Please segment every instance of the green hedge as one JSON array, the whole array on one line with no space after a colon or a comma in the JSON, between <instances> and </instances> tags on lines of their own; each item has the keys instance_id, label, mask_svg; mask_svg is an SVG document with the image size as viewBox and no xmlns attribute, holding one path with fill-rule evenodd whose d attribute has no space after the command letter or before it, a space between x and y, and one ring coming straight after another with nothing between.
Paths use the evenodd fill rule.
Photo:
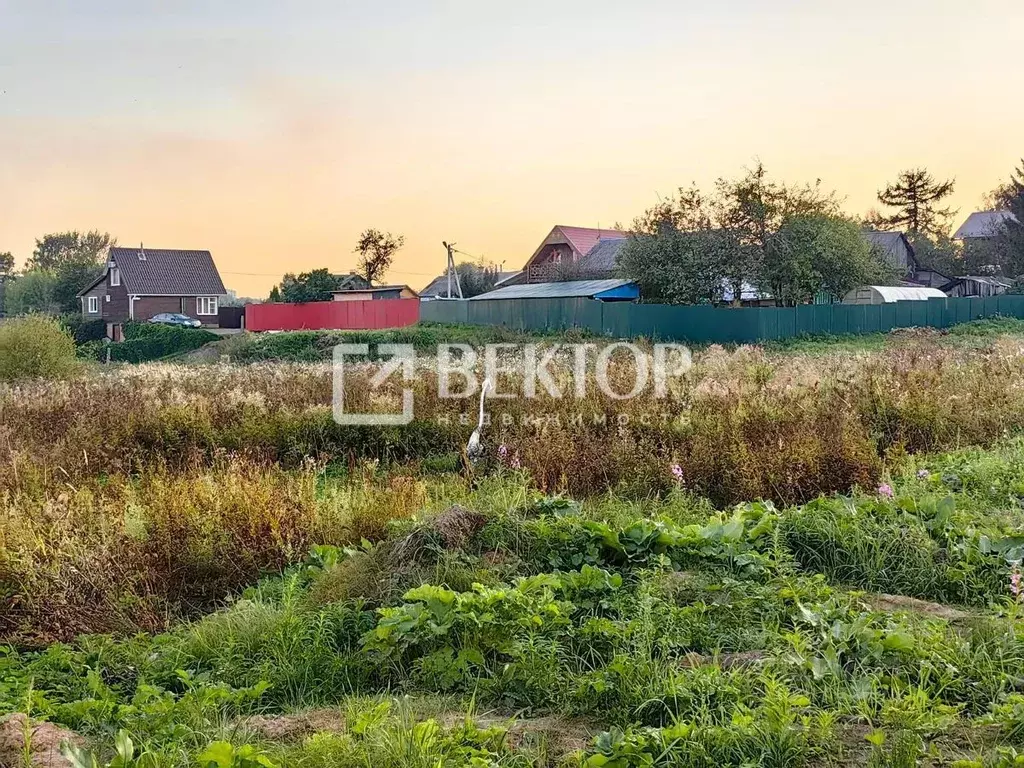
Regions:
<instances>
[{"instance_id":1,"label":"green hedge","mask_svg":"<svg viewBox=\"0 0 1024 768\"><path fill-rule=\"evenodd\" d=\"M76 345L83 346L91 342L102 341L106 335L106 322L101 319L88 319L79 314L65 314L60 317L60 321L68 330L74 339Z\"/></svg>"},{"instance_id":2,"label":"green hedge","mask_svg":"<svg viewBox=\"0 0 1024 768\"><path fill-rule=\"evenodd\" d=\"M161 359L173 355L197 349L212 341L219 340L219 336L206 330L147 323L129 323L124 326L124 341L107 345L100 342L90 342L83 353L102 361L106 359L107 347L109 347L111 361L138 363Z\"/></svg>"}]
</instances>

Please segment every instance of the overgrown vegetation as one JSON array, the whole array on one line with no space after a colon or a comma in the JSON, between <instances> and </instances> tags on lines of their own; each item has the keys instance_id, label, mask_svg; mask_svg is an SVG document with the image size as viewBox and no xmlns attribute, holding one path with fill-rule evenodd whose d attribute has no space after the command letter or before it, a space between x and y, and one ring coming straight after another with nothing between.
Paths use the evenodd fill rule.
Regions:
<instances>
[{"instance_id":1,"label":"overgrown vegetation","mask_svg":"<svg viewBox=\"0 0 1024 768\"><path fill-rule=\"evenodd\" d=\"M697 355L694 367L660 398L650 386L635 399L616 399L590 384L583 398L574 397L571 365L552 364L553 380L565 397L553 397L541 387L536 398L489 401L486 437L493 450L503 443L539 488L582 496L610 489L638 498L668 491L673 482L661 469L674 462L686 467L686 487L722 506L759 497L786 504L810 500L819 494L876 485L886 462L907 452L937 451L963 444L987 445L1024 424L1024 359L1015 340L1000 341L981 349L936 346L926 340L866 356L770 357L758 348L741 347L732 352L714 346ZM55 472L74 481L96 472L131 471L159 460L174 468L209 462L223 452L296 466L308 459L345 464L364 459L454 468L476 417L477 398L440 398L437 371L425 364L414 381L416 419L406 427L375 428L340 426L331 417L332 380L329 365L138 366L57 385L41 381L0 392L0 418L11 449L0 454L0 488L26 472ZM345 377L348 408L394 410L400 381L379 390L369 386L375 369L358 365ZM632 357L611 362L608 382L617 391L628 391L634 376ZM515 373L501 380L502 391L522 391L523 379ZM489 465L500 463L492 451Z\"/></svg>"},{"instance_id":2,"label":"overgrown vegetation","mask_svg":"<svg viewBox=\"0 0 1024 768\"><path fill-rule=\"evenodd\" d=\"M420 353L434 354L439 344L467 344L473 347L499 343L531 343L554 335L522 332L496 326L451 325L432 323L419 323L409 327L383 330L345 331L298 331L269 334L246 334L231 338L223 345L223 352L238 362L331 362L334 347L339 343L368 344L373 348L381 344L410 344Z\"/></svg>"},{"instance_id":3,"label":"overgrown vegetation","mask_svg":"<svg viewBox=\"0 0 1024 768\"><path fill-rule=\"evenodd\" d=\"M532 406L554 416L531 424L516 401L489 401L484 460L469 465L460 455L477 403L430 398L430 371L416 387L417 420L407 427L343 429L330 421L330 370L316 363L102 368L68 382L26 381L0 390L0 643L0 712L23 713L0 724L0 761L20 765L61 740L71 765L81 767L294 766L637 768L680 766L1014 766L1024 753L1022 584L1024 480L1020 343L994 329L985 344L915 336L870 352L819 354L709 348L665 399L543 398ZM353 370L353 406L371 406L366 367ZM609 375L621 385L631 362L614 360ZM569 419L579 409L604 414L604 421Z\"/></svg>"},{"instance_id":4,"label":"overgrown vegetation","mask_svg":"<svg viewBox=\"0 0 1024 768\"><path fill-rule=\"evenodd\" d=\"M109 344L99 341L89 342L82 346L84 356L106 361L109 352L109 359L114 362L140 363L157 360L197 349L211 342L220 339L218 335L200 328L192 328L151 323L127 323L124 327L124 341Z\"/></svg>"},{"instance_id":5,"label":"overgrown vegetation","mask_svg":"<svg viewBox=\"0 0 1024 768\"><path fill-rule=\"evenodd\" d=\"M52 380L60 380L66 378L78 369L74 339L56 319L41 315L29 315L0 322L0 382L12 382L37 377L46 377Z\"/></svg>"},{"instance_id":6,"label":"overgrown vegetation","mask_svg":"<svg viewBox=\"0 0 1024 768\"><path fill-rule=\"evenodd\" d=\"M0 659L0 706L51 719L87 737L101 756L114 746L111 735L122 731L158 765L186 765L205 749L264 756L273 765L336 765L367 758L397 765L740 765L913 764L927 753L1002 765L1020 734L1018 682L1024 651L1018 618L1023 443L1010 443L993 453L960 452L905 465L888 488L787 510L757 502L719 513L683 491L642 505L609 495L580 505L525 490L517 473L500 473L473 488L454 478L410 492L368 469L355 477L336 478L312 468L290 479L241 467L225 468L205 482L230 489L218 504L201 477L145 479L145 487L90 491L102 502L81 517L58 512L35 524L50 531L59 517L67 533L121 526L140 556L116 555L122 577L151 580L133 595L112 593L108 604L130 606L167 582L155 568L163 550L178 590L226 588L210 569L236 571L235 601L216 613L158 636L91 637L37 651L10 651ZM261 527L243 509L256 484L293 487L292 508L314 507L316 516L286 514ZM49 540L68 572L103 573L104 561L69 558L68 540ZM397 517L370 542L359 538L359 521L383 508ZM70 578L15 583L14 593L43 599ZM239 593L256 575L227 552L257 561L276 549L262 564L271 575ZM253 503L267 514L283 506L278 490ZM6 563L16 562L28 537L5 541ZM111 551L94 537L77 552ZM93 578L91 606L101 606L102 587ZM185 496L198 505L192 513L170 500ZM318 707L304 720L288 711Z\"/></svg>"}]
</instances>

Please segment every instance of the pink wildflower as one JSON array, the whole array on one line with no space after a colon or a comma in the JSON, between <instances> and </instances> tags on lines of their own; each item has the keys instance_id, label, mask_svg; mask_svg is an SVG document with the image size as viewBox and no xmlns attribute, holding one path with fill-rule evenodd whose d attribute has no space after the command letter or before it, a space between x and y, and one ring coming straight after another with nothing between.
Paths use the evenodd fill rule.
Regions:
<instances>
[{"instance_id":1,"label":"pink wildflower","mask_svg":"<svg viewBox=\"0 0 1024 768\"><path fill-rule=\"evenodd\" d=\"M919 469L916 476L920 479L926 479L930 476L930 472L926 469Z\"/></svg>"},{"instance_id":2,"label":"pink wildflower","mask_svg":"<svg viewBox=\"0 0 1024 768\"><path fill-rule=\"evenodd\" d=\"M887 483L881 483L877 488L877 492L879 495L890 499L894 497L894 492L891 486Z\"/></svg>"},{"instance_id":3,"label":"pink wildflower","mask_svg":"<svg viewBox=\"0 0 1024 768\"><path fill-rule=\"evenodd\" d=\"M1024 586L1022 586L1022 578L1021 563L1018 561L1013 564L1010 577L1010 590L1016 600L1020 600L1022 595L1024 592Z\"/></svg>"},{"instance_id":4,"label":"pink wildflower","mask_svg":"<svg viewBox=\"0 0 1024 768\"><path fill-rule=\"evenodd\" d=\"M683 484L684 479L684 475L682 467L677 463L672 463L669 468L671 472L677 483Z\"/></svg>"},{"instance_id":5,"label":"pink wildflower","mask_svg":"<svg viewBox=\"0 0 1024 768\"><path fill-rule=\"evenodd\" d=\"M498 449L497 453L499 458L504 461L508 455L508 448L506 444L501 444Z\"/></svg>"}]
</instances>

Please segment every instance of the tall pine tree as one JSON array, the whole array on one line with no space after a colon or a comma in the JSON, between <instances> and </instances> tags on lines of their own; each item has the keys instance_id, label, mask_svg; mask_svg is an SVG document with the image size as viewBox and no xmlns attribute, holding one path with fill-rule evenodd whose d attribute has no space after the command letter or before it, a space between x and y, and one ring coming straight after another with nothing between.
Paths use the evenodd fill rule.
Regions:
<instances>
[{"instance_id":1,"label":"tall pine tree","mask_svg":"<svg viewBox=\"0 0 1024 768\"><path fill-rule=\"evenodd\" d=\"M878 192L878 199L881 204L896 211L888 215L879 214L869 223L881 229L893 229L937 238L946 233L948 222L954 211L947 207L940 207L941 202L954 191L955 180L936 181L925 168L902 171L895 182Z\"/></svg>"},{"instance_id":2,"label":"tall pine tree","mask_svg":"<svg viewBox=\"0 0 1024 768\"><path fill-rule=\"evenodd\" d=\"M1004 222L996 241L1000 259L1005 271L1016 276L1024 275L1024 159L1022 159L1020 168L1014 170L1008 183L1000 187L1002 207L1013 215Z\"/></svg>"}]
</instances>

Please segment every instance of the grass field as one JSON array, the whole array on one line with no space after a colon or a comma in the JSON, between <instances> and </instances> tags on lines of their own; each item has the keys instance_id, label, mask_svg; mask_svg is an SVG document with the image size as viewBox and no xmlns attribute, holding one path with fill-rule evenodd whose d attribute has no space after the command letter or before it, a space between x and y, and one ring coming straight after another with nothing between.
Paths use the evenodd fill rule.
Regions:
<instances>
[{"instance_id":1,"label":"grass field","mask_svg":"<svg viewBox=\"0 0 1024 768\"><path fill-rule=\"evenodd\" d=\"M23 381L0 388L0 643L0 713L20 713L0 722L0 765L313 767L610 766L1024 766L1024 634L1020 561L1024 555L1024 369L1019 328L1000 322L953 334L905 333L861 344L804 342L781 349L705 349L667 399L614 400L590 392L579 402L540 401L548 419L530 424L517 400L491 403L484 460L470 466L460 455L476 403L431 398L429 376L417 391L417 420L407 428L342 428L330 421L330 370L316 362L118 367L61 381ZM582 407L605 417L572 422L569 410ZM672 418L645 423L638 417L657 408Z\"/></svg>"}]
</instances>

